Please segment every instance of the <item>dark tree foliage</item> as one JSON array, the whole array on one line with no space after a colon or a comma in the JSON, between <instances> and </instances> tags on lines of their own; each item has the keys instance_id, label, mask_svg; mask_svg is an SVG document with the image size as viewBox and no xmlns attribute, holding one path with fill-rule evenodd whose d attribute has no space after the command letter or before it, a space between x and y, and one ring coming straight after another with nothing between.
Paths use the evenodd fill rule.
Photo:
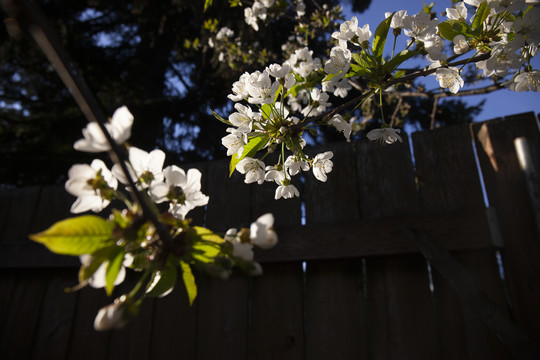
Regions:
<instances>
[{"instance_id":1,"label":"dark tree foliage","mask_svg":"<svg viewBox=\"0 0 540 360\"><path fill-rule=\"evenodd\" d=\"M220 143L227 126L214 119L210 109L226 116L233 106L227 98L233 84L243 72L258 70L273 62L283 62L287 57L280 46L286 41L295 25L294 14L272 21L261 22L259 32L254 33L245 22L242 8L231 8L228 1L215 0L207 12L202 11L204 2L175 0L153 1L146 0L126 1L88 0L84 1L42 0L37 3L62 41L78 70L98 99L105 112L110 115L119 106L126 105L135 117L131 143L147 151L158 147L166 152L169 163L189 162L226 157L226 152ZM81 137L81 130L86 124L86 120L45 57L29 36L17 41L10 37L5 27L0 27L0 131L0 184L17 185L60 183L64 181L69 167L75 163L89 163L97 155L77 152L72 149L73 142ZM251 54L238 61L227 61L220 58L217 50L209 46L208 39L222 26L229 26L242 40L244 48L237 51ZM309 46L319 58L328 53L325 36L311 34ZM366 10L371 0L349 0L357 11ZM317 2L305 1L308 15L323 9ZM337 28L337 24L326 24L327 33ZM323 2L329 7L339 4L339 0ZM3 19L6 15L0 10Z\"/></svg>"},{"instance_id":2,"label":"dark tree foliage","mask_svg":"<svg viewBox=\"0 0 540 360\"><path fill-rule=\"evenodd\" d=\"M227 98L233 82L244 72L264 68L268 63L284 61L281 47L294 27L293 16L282 18L278 21L261 24L259 32L254 35L245 22L242 8L231 8L228 1L215 1L207 11L203 11L204 2L175 0L159 1L138 0L133 2L97 0L79 1L50 0L39 2L41 9L59 35L71 58L107 113L122 105L128 106L135 118L131 143L148 151L158 146L167 152L169 161L195 161L225 156L220 140L224 135L225 125L215 120L210 111L231 109L230 102ZM73 162L88 162L93 156L76 152L72 148L73 142L80 137L86 121L63 85L31 38L27 37L20 41L12 40L3 26L0 30L0 72L2 80L0 84L0 155L2 159L0 183L22 185L36 183L61 182ZM217 27L228 26L241 36L242 42L254 50L250 58L234 67L220 60L207 41L211 31ZM324 51L322 40L315 37L310 47ZM317 3L306 2L309 13ZM339 3L330 1L329 6Z\"/></svg>"}]
</instances>

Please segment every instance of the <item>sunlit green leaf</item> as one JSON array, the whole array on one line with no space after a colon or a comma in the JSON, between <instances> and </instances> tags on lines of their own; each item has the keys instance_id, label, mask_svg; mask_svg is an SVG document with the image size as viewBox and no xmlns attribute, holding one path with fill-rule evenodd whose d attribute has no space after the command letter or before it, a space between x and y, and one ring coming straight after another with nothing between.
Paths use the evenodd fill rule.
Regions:
<instances>
[{"instance_id":1,"label":"sunlit green leaf","mask_svg":"<svg viewBox=\"0 0 540 360\"><path fill-rule=\"evenodd\" d=\"M370 69L374 67L376 64L375 60L369 55L364 52L360 53L352 53L352 60L362 67Z\"/></svg>"},{"instance_id":2,"label":"sunlit green leaf","mask_svg":"<svg viewBox=\"0 0 540 360\"><path fill-rule=\"evenodd\" d=\"M210 242L219 243L223 243L224 239L220 236L212 231L206 228L197 226L194 226L193 229L197 235L201 240Z\"/></svg>"},{"instance_id":3,"label":"sunlit green leaf","mask_svg":"<svg viewBox=\"0 0 540 360\"><path fill-rule=\"evenodd\" d=\"M212 6L213 2L213 0L205 0L204 9L204 11L206 11L208 7Z\"/></svg>"},{"instance_id":4,"label":"sunlit green leaf","mask_svg":"<svg viewBox=\"0 0 540 360\"><path fill-rule=\"evenodd\" d=\"M403 50L393 58L385 64L384 63L383 69L385 73L390 73L397 67L407 60L415 55L416 53L415 51L405 50Z\"/></svg>"},{"instance_id":5,"label":"sunlit green leaf","mask_svg":"<svg viewBox=\"0 0 540 360\"><path fill-rule=\"evenodd\" d=\"M106 270L106 284L105 288L107 295L111 295L114 288L114 283L121 269L124 257L124 249L119 247L115 248L115 253L113 253L113 258L109 260Z\"/></svg>"},{"instance_id":6,"label":"sunlit green leaf","mask_svg":"<svg viewBox=\"0 0 540 360\"><path fill-rule=\"evenodd\" d=\"M394 78L397 79L403 76L404 74L405 76L405 71L401 70L399 71L398 71L394 74Z\"/></svg>"},{"instance_id":7,"label":"sunlit green leaf","mask_svg":"<svg viewBox=\"0 0 540 360\"><path fill-rule=\"evenodd\" d=\"M472 30L477 30L475 29L480 28L484 25L482 25L489 15L490 11L491 10L487 4L487 1L483 1L478 8L473 21L471 25Z\"/></svg>"},{"instance_id":8,"label":"sunlit green leaf","mask_svg":"<svg viewBox=\"0 0 540 360\"><path fill-rule=\"evenodd\" d=\"M183 280L188 296L190 304L191 306L197 295L197 288L193 274L189 264L186 263L181 261L180 263L182 270L182 276Z\"/></svg>"},{"instance_id":9,"label":"sunlit green leaf","mask_svg":"<svg viewBox=\"0 0 540 360\"><path fill-rule=\"evenodd\" d=\"M263 104L261 107L261 112L263 116L264 119L268 120L271 118L272 110L272 106L269 104Z\"/></svg>"},{"instance_id":10,"label":"sunlit green leaf","mask_svg":"<svg viewBox=\"0 0 540 360\"><path fill-rule=\"evenodd\" d=\"M70 218L59 221L46 230L36 234L29 235L30 239L43 244L51 251L55 253L69 255L79 255L92 253L99 249L111 244L113 225L112 223L97 216L91 215L84 215L78 217Z\"/></svg>"},{"instance_id":11,"label":"sunlit green leaf","mask_svg":"<svg viewBox=\"0 0 540 360\"><path fill-rule=\"evenodd\" d=\"M202 227L195 226L193 229L194 231L191 236L192 242L192 254L193 259L201 262L208 263L213 262L215 257L221 253L221 245L224 241L222 237L216 234L210 230Z\"/></svg>"},{"instance_id":12,"label":"sunlit green leaf","mask_svg":"<svg viewBox=\"0 0 540 360\"><path fill-rule=\"evenodd\" d=\"M266 145L268 141L268 136L257 136L250 139L248 143L244 147L242 155L238 158L236 155L232 155L229 167L229 176L231 176L235 170L236 166L240 161L246 157L252 157L261 149Z\"/></svg>"},{"instance_id":13,"label":"sunlit green leaf","mask_svg":"<svg viewBox=\"0 0 540 360\"><path fill-rule=\"evenodd\" d=\"M155 271L153 273L146 290L146 295L149 296L163 297L167 295L172 292L176 284L177 278L177 270L176 266L172 265L167 265L164 269Z\"/></svg>"},{"instance_id":14,"label":"sunlit green leaf","mask_svg":"<svg viewBox=\"0 0 540 360\"><path fill-rule=\"evenodd\" d=\"M346 78L357 76L365 76L370 74L370 72L368 69L357 64L351 64L351 71L348 72L346 76Z\"/></svg>"},{"instance_id":15,"label":"sunlit green leaf","mask_svg":"<svg viewBox=\"0 0 540 360\"><path fill-rule=\"evenodd\" d=\"M373 46L373 54L378 63L381 63L385 44L388 33L393 15L393 14L387 18L380 23L377 28L374 35Z\"/></svg>"},{"instance_id":16,"label":"sunlit green leaf","mask_svg":"<svg viewBox=\"0 0 540 360\"><path fill-rule=\"evenodd\" d=\"M438 25L441 36L449 41L453 41L454 37L461 34L466 36L468 32L468 25L460 20L446 20Z\"/></svg>"}]
</instances>

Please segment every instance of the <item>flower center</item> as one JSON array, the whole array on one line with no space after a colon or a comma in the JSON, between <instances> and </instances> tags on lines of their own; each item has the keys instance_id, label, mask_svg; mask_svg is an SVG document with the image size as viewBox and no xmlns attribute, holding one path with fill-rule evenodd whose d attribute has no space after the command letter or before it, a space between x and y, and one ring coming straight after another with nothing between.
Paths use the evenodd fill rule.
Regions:
<instances>
[{"instance_id":1,"label":"flower center","mask_svg":"<svg viewBox=\"0 0 540 360\"><path fill-rule=\"evenodd\" d=\"M142 183L151 184L151 183L155 178L152 172L147 170L139 176L139 182Z\"/></svg>"},{"instance_id":2,"label":"flower center","mask_svg":"<svg viewBox=\"0 0 540 360\"><path fill-rule=\"evenodd\" d=\"M186 195L183 190L182 187L178 186L171 186L167 195L167 198L172 202L176 204L184 204L186 199Z\"/></svg>"}]
</instances>

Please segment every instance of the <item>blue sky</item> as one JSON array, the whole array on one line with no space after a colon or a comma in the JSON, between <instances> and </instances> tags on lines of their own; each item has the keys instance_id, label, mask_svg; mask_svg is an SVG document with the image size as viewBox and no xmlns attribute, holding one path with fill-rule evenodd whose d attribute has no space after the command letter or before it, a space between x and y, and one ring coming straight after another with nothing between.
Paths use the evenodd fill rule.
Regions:
<instances>
[{"instance_id":1,"label":"blue sky","mask_svg":"<svg viewBox=\"0 0 540 360\"><path fill-rule=\"evenodd\" d=\"M532 111L537 114L540 113L540 92L530 92L518 93L504 89L485 95L477 95L462 97L460 98L475 105L485 98L486 100L482 113L477 118L477 122L519 113ZM372 32L376 29L377 25L385 18L385 12L390 11L407 10L407 14L415 14L423 8L424 1L414 0L410 1L396 0L381 1L373 0L368 10L360 14L355 14L351 12L350 7L345 6L344 13L357 16L359 25L369 24ZM440 15L446 8L451 6L451 0L435 1L435 10L438 15L439 19L443 19ZM434 77L429 77L421 81L429 88L433 88L438 85ZM540 55L537 55L533 61L533 67L540 70Z\"/></svg>"}]
</instances>

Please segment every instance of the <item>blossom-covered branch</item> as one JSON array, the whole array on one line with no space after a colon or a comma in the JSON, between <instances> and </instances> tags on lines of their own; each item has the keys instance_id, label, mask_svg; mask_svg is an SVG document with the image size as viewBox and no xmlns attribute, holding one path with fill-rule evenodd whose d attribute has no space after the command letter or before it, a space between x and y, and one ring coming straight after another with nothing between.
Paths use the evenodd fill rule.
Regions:
<instances>
[{"instance_id":1,"label":"blossom-covered branch","mask_svg":"<svg viewBox=\"0 0 540 360\"><path fill-rule=\"evenodd\" d=\"M510 77L505 86L514 91L539 91L540 71L531 69L530 60L536 55L540 38L540 27L535 19L540 18L540 9L525 5L524 0L504 1L488 1L466 0L446 9L447 20L440 22L428 7L414 15L408 15L405 10L389 13L373 33L368 25L359 26L356 16L340 24L340 30L330 34L335 43L326 60L315 57L308 47L298 48L283 64L271 64L263 70L242 74L239 80L233 84L229 99L235 102L236 111L225 118L215 114L218 119L229 126L222 142L231 158L230 173L236 170L245 175L245 183L272 181L277 184L275 199L299 196L299 191L291 182L293 176L311 169L317 179L324 182L332 169L331 152L312 156L304 152L306 132L315 132L317 127L333 127L349 141L355 120L351 113L368 99L377 97L381 105L382 127L367 134L367 138L389 144L401 141L400 130L392 127L399 107L393 112L390 122L386 120L382 111L383 93L392 94L395 86L408 83L417 78L433 75L441 88L446 89L455 96L465 84L461 74L465 66L474 66L488 78ZM428 63L426 68L406 74L400 67L414 57L423 56ZM347 99L352 88L362 89L362 94L333 107L331 97ZM407 37L406 48L396 54L395 39L403 34ZM390 57L383 56L386 42L393 34L394 48ZM279 152L277 163L268 166L264 163L267 153ZM256 1L251 9L270 9L274 3ZM432 122L434 120L438 99L444 95L433 94ZM448 44L454 54L449 56L443 51ZM471 54L467 59L454 60L459 56ZM252 25L254 20L246 15Z\"/></svg>"}]
</instances>

